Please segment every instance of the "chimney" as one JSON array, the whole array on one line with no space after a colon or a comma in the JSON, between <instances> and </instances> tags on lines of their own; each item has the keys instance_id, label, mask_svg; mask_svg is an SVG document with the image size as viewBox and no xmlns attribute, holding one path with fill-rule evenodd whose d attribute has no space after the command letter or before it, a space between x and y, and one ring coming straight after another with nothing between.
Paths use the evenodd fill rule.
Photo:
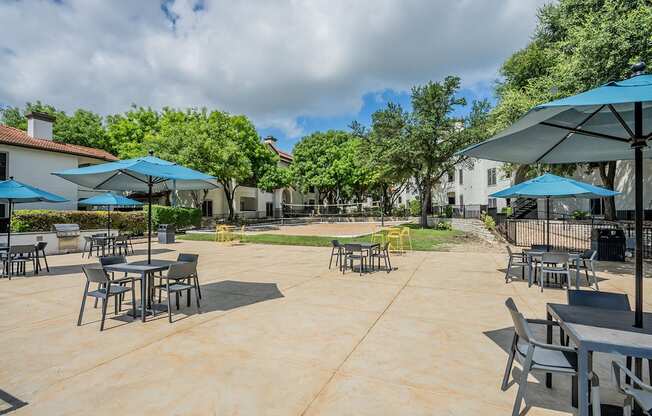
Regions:
<instances>
[{"instance_id":1,"label":"chimney","mask_svg":"<svg viewBox=\"0 0 652 416\"><path fill-rule=\"evenodd\" d=\"M45 113L33 111L26 114L28 122L27 134L32 137L42 139L49 140L53 140L53 122L55 121L55 117Z\"/></svg>"},{"instance_id":2,"label":"chimney","mask_svg":"<svg viewBox=\"0 0 652 416\"><path fill-rule=\"evenodd\" d=\"M263 140L265 144L274 145L277 141L278 140L274 137L270 135L264 138L266 139Z\"/></svg>"}]
</instances>

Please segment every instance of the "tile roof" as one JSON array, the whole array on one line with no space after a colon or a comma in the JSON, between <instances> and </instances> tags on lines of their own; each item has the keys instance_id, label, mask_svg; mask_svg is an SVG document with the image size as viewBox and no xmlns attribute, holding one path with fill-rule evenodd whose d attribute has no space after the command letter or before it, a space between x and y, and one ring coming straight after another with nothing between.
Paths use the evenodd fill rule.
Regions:
<instances>
[{"instance_id":1,"label":"tile roof","mask_svg":"<svg viewBox=\"0 0 652 416\"><path fill-rule=\"evenodd\" d=\"M267 142L267 144L271 147L274 152L278 154L280 158L288 162L292 162L293 160L293 155L282 151L273 143L271 142Z\"/></svg>"},{"instance_id":2,"label":"tile roof","mask_svg":"<svg viewBox=\"0 0 652 416\"><path fill-rule=\"evenodd\" d=\"M23 131L9 126L0 125L0 144L31 148L46 151L56 152L88 157L108 161L114 161L119 159L106 151L89 147L63 143L56 142L46 139L33 138Z\"/></svg>"}]
</instances>

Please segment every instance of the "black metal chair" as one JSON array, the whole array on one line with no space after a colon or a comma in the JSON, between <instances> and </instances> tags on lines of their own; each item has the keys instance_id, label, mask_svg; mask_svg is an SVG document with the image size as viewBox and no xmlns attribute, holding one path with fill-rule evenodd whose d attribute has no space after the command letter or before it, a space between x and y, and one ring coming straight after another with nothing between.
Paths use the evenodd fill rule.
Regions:
<instances>
[{"instance_id":1,"label":"black metal chair","mask_svg":"<svg viewBox=\"0 0 652 416\"><path fill-rule=\"evenodd\" d=\"M333 257L335 257L336 261L336 266L340 266L341 269L341 262L343 251L343 247L338 240L331 240L332 246L332 247L329 264L329 270L331 269Z\"/></svg>"},{"instance_id":2,"label":"black metal chair","mask_svg":"<svg viewBox=\"0 0 652 416\"><path fill-rule=\"evenodd\" d=\"M201 288L198 281L198 271L197 273L198 259L199 255L190 253L179 253L177 258L177 262L184 262L193 263L195 267L194 276L197 279L198 287L199 298L202 299L202 295ZM187 292L188 297L187 302L187 306L190 306L190 291ZM160 293L159 296L160 299Z\"/></svg>"},{"instance_id":3,"label":"black metal chair","mask_svg":"<svg viewBox=\"0 0 652 416\"><path fill-rule=\"evenodd\" d=\"M626 294L588 290L567 290L568 305L582 306L619 311L631 311L631 307L628 296ZM632 370L632 356L626 356L626 368ZM652 380L652 360L648 360L648 365L651 382ZM566 345L570 344L567 336L565 340ZM629 377L626 382L629 383Z\"/></svg>"},{"instance_id":4,"label":"black metal chair","mask_svg":"<svg viewBox=\"0 0 652 416\"><path fill-rule=\"evenodd\" d=\"M345 244L344 249L344 255L342 272L344 273L347 268L347 264L350 264L350 267L353 271L354 265L354 261L358 260L360 265L359 270L359 274L362 275L368 255L362 248L361 244Z\"/></svg>"},{"instance_id":5,"label":"black metal chair","mask_svg":"<svg viewBox=\"0 0 652 416\"><path fill-rule=\"evenodd\" d=\"M166 282L161 284L161 289L167 292L168 321L172 324L172 319L171 294L178 295L180 292L187 291L194 288L197 312L201 313L200 306L198 283L198 279L195 270L196 268L194 263L188 262L180 262L178 263L171 264L166 274L160 278ZM189 280L193 284L182 283ZM177 310L179 306L177 296Z\"/></svg>"},{"instance_id":6,"label":"black metal chair","mask_svg":"<svg viewBox=\"0 0 652 416\"><path fill-rule=\"evenodd\" d=\"M127 261L126 257L122 255L115 255L111 256L103 256L99 258L99 263L104 270L105 266L117 264L126 263ZM116 278L114 272L110 272L111 282L124 286L133 279L128 276L128 273L124 273L124 276L120 278ZM120 297L120 302L116 302L117 312L121 311L121 306L123 299L124 293ZM97 298L94 303L94 307L97 307Z\"/></svg>"},{"instance_id":7,"label":"black metal chair","mask_svg":"<svg viewBox=\"0 0 652 416\"><path fill-rule=\"evenodd\" d=\"M129 254L129 243L127 235L119 235L114 237L113 242L113 254L121 255L124 253L125 256Z\"/></svg>"},{"instance_id":8,"label":"black metal chair","mask_svg":"<svg viewBox=\"0 0 652 416\"><path fill-rule=\"evenodd\" d=\"M508 254L508 263L505 278L505 282L508 283L510 279L510 272L513 267L517 267L521 268L521 278L525 280L525 268L529 268L529 264L525 253L513 253L510 246L506 246Z\"/></svg>"},{"instance_id":9,"label":"black metal chair","mask_svg":"<svg viewBox=\"0 0 652 416\"><path fill-rule=\"evenodd\" d=\"M36 254L36 263L38 270L41 270L42 268L40 264L41 257L44 261L46 267L46 271L49 272L49 266L47 261L47 257L45 251L46 245L47 247L47 242L41 241L36 244L35 252Z\"/></svg>"},{"instance_id":10,"label":"black metal chair","mask_svg":"<svg viewBox=\"0 0 652 416\"><path fill-rule=\"evenodd\" d=\"M132 304L133 318L136 319L135 288L135 279L131 278L131 288L116 284L109 279L109 276L103 268L96 266L81 266L86 278L86 282L77 324L79 327L82 323L84 309L87 297L91 297L102 300L102 313L101 318L100 331L104 330L104 326L106 315L107 305L110 297L114 296L114 302L119 302L118 297L126 292L131 291L132 299ZM89 291L89 287L91 283L98 283L98 289L93 291Z\"/></svg>"},{"instance_id":11,"label":"black metal chair","mask_svg":"<svg viewBox=\"0 0 652 416\"><path fill-rule=\"evenodd\" d=\"M25 245L19 245L11 246L3 257L3 264L5 273L11 280L11 276L14 272L14 265L16 265L16 273L26 275L26 263L31 262L35 273L38 273L36 262L36 245L30 244Z\"/></svg>"},{"instance_id":12,"label":"black metal chair","mask_svg":"<svg viewBox=\"0 0 652 416\"><path fill-rule=\"evenodd\" d=\"M372 263L374 258L378 260L378 270L381 266L381 259L384 260L385 270L389 273L392 269L389 251L389 242L385 242L376 252L372 252Z\"/></svg>"},{"instance_id":13,"label":"black metal chair","mask_svg":"<svg viewBox=\"0 0 652 416\"><path fill-rule=\"evenodd\" d=\"M593 283L595 284L595 289L599 291L599 285L597 276L595 270L595 263L597 259L597 254L598 254L596 250L585 250L580 256L579 270L575 261L570 264L571 269L576 271L584 270L587 281L591 286L591 281L589 275L589 271L591 271L591 275L593 279Z\"/></svg>"},{"instance_id":14,"label":"black metal chair","mask_svg":"<svg viewBox=\"0 0 652 416\"><path fill-rule=\"evenodd\" d=\"M548 373L564 374L574 377L578 375L577 353L574 349L567 346L542 343L535 340L529 324L553 325L558 326L557 322L535 319L526 319L518 310L512 298L508 298L505 303L512 317L515 332L509 352L509 355L501 387L504 392L509 386L509 379L514 361L517 360L522 366L522 370L517 394L512 412L512 416L519 416L521 404L525 396L528 382L528 374L532 371L544 371ZM593 415L599 415L600 404L599 397L599 381L596 374L590 374L593 406Z\"/></svg>"}]
</instances>

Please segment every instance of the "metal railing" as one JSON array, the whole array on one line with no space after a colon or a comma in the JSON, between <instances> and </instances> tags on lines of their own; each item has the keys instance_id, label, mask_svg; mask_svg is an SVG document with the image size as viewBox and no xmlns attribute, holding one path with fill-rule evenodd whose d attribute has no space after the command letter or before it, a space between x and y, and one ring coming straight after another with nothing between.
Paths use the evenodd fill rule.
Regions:
<instances>
[{"instance_id":1,"label":"metal railing","mask_svg":"<svg viewBox=\"0 0 652 416\"><path fill-rule=\"evenodd\" d=\"M480 218L482 213L488 211L488 206L479 204L470 204L466 205L437 205L433 206L433 214L436 216L440 216L456 218Z\"/></svg>"},{"instance_id":2,"label":"metal railing","mask_svg":"<svg viewBox=\"0 0 652 416\"><path fill-rule=\"evenodd\" d=\"M553 250L573 251L578 252L592 248L592 231L596 229L618 229L623 230L628 241L627 247L632 249L633 241L635 236L633 222L596 220L598 219L574 220L565 218L550 220L550 231L549 241ZM516 246L527 247L537 244L546 244L547 238L546 219L514 219L499 215L496 218L496 230L510 243ZM645 258L652 258L652 224L647 224L643 230L643 254Z\"/></svg>"}]
</instances>

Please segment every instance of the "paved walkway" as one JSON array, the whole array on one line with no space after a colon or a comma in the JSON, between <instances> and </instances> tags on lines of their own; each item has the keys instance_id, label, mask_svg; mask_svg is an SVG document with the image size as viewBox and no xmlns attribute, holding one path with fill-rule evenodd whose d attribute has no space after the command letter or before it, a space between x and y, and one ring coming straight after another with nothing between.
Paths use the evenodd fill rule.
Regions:
<instances>
[{"instance_id":1,"label":"paved walkway","mask_svg":"<svg viewBox=\"0 0 652 416\"><path fill-rule=\"evenodd\" d=\"M499 386L511 337L511 323L502 303L511 295L527 316L543 316L546 301L564 301L564 291L551 289L541 292L520 281L504 284L502 255L493 253L435 252L393 257L397 271L360 276L350 272L345 275L327 269L329 249L301 247L250 245L232 246L186 241L168 246L155 246L156 258L174 259L179 251L200 253L200 278L204 297L202 315L184 306L171 325L164 314L144 324L124 317L111 318L106 331L99 333L98 311L89 306L83 327L75 326L83 285L78 254L51 257L52 272L44 276L0 280L0 413L17 406L21 408L9 414L69 415L166 414L179 415L508 415L517 389L501 392ZM528 399L531 415L569 414L570 381L556 377L553 391L547 390L538 376L531 378ZM603 290L632 292L632 278L620 275L629 271L628 265L606 265L610 272L601 273ZM611 379L604 359L598 367L607 389ZM652 292L647 288L647 308L651 309Z\"/></svg>"}]
</instances>

